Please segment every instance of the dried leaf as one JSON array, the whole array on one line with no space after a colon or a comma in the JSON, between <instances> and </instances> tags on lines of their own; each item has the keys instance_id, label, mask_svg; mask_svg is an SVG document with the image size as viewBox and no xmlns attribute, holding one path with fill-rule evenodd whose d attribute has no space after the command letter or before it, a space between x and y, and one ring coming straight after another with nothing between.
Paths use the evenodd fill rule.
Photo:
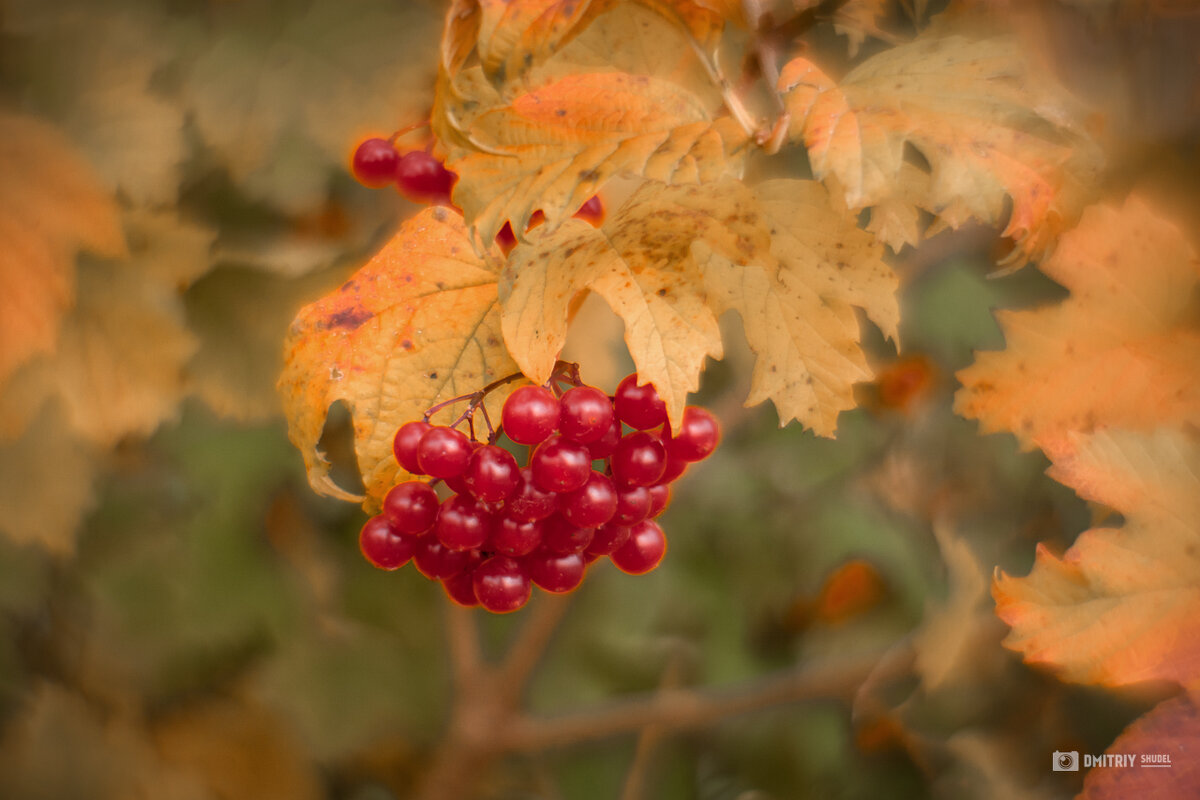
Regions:
<instances>
[{"instance_id":1,"label":"dried leaf","mask_svg":"<svg viewBox=\"0 0 1200 800\"><path fill-rule=\"evenodd\" d=\"M489 382L518 370L503 344L497 295L497 269L474 253L461 218L446 208L428 208L405 223L387 246L335 292L300 310L285 340L284 370L279 382L291 440L303 453L311 485L319 493L354 501L360 499L335 486L328 477L329 464L317 448L329 407L340 399L351 406L358 463L369 496L376 504L403 473L392 455L391 441L400 424L417 418L435 403L480 389ZM490 393L488 407L495 420L506 391Z\"/></svg>"},{"instance_id":2,"label":"dried leaf","mask_svg":"<svg viewBox=\"0 0 1200 800\"><path fill-rule=\"evenodd\" d=\"M1018 241L1025 255L1037 255L1050 247L1062 225L1074 217L1076 183L1091 174L1092 149L1068 121L1063 105L1044 90L1045 78L1031 74L1014 42L1004 38L977 42L953 35L945 38L924 38L889 49L863 62L838 83L802 56L783 68L779 83L790 114L790 136L805 142L816 177L836 176L850 208L872 206L890 199L906 163L905 145L914 147L931 167L927 191L914 204L938 215L950 208L994 225L1005 219L1007 196L1013 205L1004 234Z\"/></svg>"},{"instance_id":3,"label":"dried leaf","mask_svg":"<svg viewBox=\"0 0 1200 800\"><path fill-rule=\"evenodd\" d=\"M1173 800L1200 795L1200 766L1194 756L1200 744L1200 711L1193 696L1186 694L1165 701L1131 724L1105 752L1109 754L1120 754L1132 759L1137 768L1092 769L1086 774L1079 800L1122 800L1135 797L1141 800ZM1157 757L1166 757L1169 766L1162 766L1162 761L1148 760Z\"/></svg>"},{"instance_id":4,"label":"dried leaf","mask_svg":"<svg viewBox=\"0 0 1200 800\"><path fill-rule=\"evenodd\" d=\"M602 296L625 323L625 339L641 380L652 382L666 402L671 419L678 420L708 355L718 359L723 351L715 318L730 308L741 312L750 345L758 354L748 405L772 398L784 423L795 417L824 435L832 434L839 409L854 407L850 384L871 377L857 342L858 325L852 307L861 306L892 337L898 320L894 276L878 258L881 248L849 219L828 208L826 192L813 182L776 180L751 190L735 180L696 187L671 187L647 183L598 230L571 220L555 231L534 229L529 246L518 246L509 257L500 288L506 342L518 364L535 382L547 378L565 339L572 299L588 289Z\"/></svg>"},{"instance_id":5,"label":"dried leaf","mask_svg":"<svg viewBox=\"0 0 1200 800\"><path fill-rule=\"evenodd\" d=\"M1098 206L1088 208L1078 228L1064 236L1057 252L1040 269L1073 292L1062 304L1040 310L998 313L1008 345L1003 351L978 354L975 364L957 374L963 386L956 396L955 412L980 420L983 432L1012 431L1026 449L1036 438L1069 430L1089 431L1101 426L1146 430L1161 424L1200 423L1200 310L1195 302L1200 281L1200 265L1182 233L1134 197L1121 208Z\"/></svg>"},{"instance_id":6,"label":"dried leaf","mask_svg":"<svg viewBox=\"0 0 1200 800\"><path fill-rule=\"evenodd\" d=\"M1089 435L1073 433L1038 441L1054 463L1048 474L1086 499L1109 507L1125 515L1122 527L1094 528L1081 534L1061 560L1040 545L1031 575L1019 579L998 571L992 589L998 616L1013 628L1004 644L1021 652L1027 662L1049 666L1067 681L1115 686L1150 680L1170 680L1189 685L1200 678L1200 547L1196 546L1200 522L1200 444L1190 434L1164 429L1149 434L1108 430Z\"/></svg>"},{"instance_id":7,"label":"dried leaf","mask_svg":"<svg viewBox=\"0 0 1200 800\"><path fill-rule=\"evenodd\" d=\"M882 247L855 226L852 218L831 209L826 191L819 184L805 181L771 181L755 189L771 236L770 255L742 267L725 257L708 258L703 268L709 300L717 314L733 308L741 315L748 343L757 355L747 406L771 398L783 425L795 417L819 435L833 436L839 412L855 407L852 384L871 379L872 373L858 344L860 332L853 308L861 307L889 338L896 339L900 311L894 295L899 283L889 267L881 260Z\"/></svg>"},{"instance_id":8,"label":"dried leaf","mask_svg":"<svg viewBox=\"0 0 1200 800\"><path fill-rule=\"evenodd\" d=\"M4 386L15 369L38 353L49 353L55 348L61 314L73 304L75 291L74 258L77 248L115 257L125 250L115 201L102 187L98 176L56 128L29 117L0 113L0 238L5 244L0 250L0 387Z\"/></svg>"},{"instance_id":9,"label":"dried leaf","mask_svg":"<svg viewBox=\"0 0 1200 800\"><path fill-rule=\"evenodd\" d=\"M749 139L730 117L711 118L704 101L676 84L653 76L612 73L571 74L499 106L475 70L467 70L450 85L441 83L433 122L440 141L447 147L447 166L460 175L452 196L481 240L489 243L507 220L515 230L524 231L535 210L542 209L551 228L570 216L609 179L620 174L636 174L672 185L709 182L741 171L740 153ZM466 113L473 103L486 111Z\"/></svg>"}]
</instances>

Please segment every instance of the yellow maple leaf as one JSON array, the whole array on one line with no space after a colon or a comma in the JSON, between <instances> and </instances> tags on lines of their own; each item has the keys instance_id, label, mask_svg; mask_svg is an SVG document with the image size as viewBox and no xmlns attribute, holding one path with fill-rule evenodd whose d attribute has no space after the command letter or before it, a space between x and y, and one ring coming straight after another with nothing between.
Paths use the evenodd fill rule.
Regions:
<instances>
[{"instance_id":1,"label":"yellow maple leaf","mask_svg":"<svg viewBox=\"0 0 1200 800\"><path fill-rule=\"evenodd\" d=\"M1096 528L1083 532L1061 560L1039 545L1034 567L1027 577L1015 578L998 571L992 587L998 616L1013 628L1004 644L1022 653L1026 661L1051 667L1066 681L1115 686L1150 680L1173 680L1186 685L1200 679L1200 451L1196 436L1177 430L1163 429L1150 433L1108 430L1088 435L1073 433L1038 441L1054 463L1048 473L1086 499L1109 506L1125 516L1122 527Z\"/></svg>"},{"instance_id":2,"label":"yellow maple leaf","mask_svg":"<svg viewBox=\"0 0 1200 800\"><path fill-rule=\"evenodd\" d=\"M124 240L114 200L101 185L97 175L56 128L30 117L0 112L0 238L5 244L0 250L0 388L5 384L15 369L37 353L51 352L57 339L60 316L74 301L74 255L79 248L114 256L124 252Z\"/></svg>"},{"instance_id":3,"label":"yellow maple leaf","mask_svg":"<svg viewBox=\"0 0 1200 800\"><path fill-rule=\"evenodd\" d=\"M1071 291L1071 297L1050 308L997 314L1007 340L1006 350L978 354L975 363L957 374L964 387L956 395L955 412L980 420L984 432L1012 431L1026 449L1041 435L1106 426L1145 430L1161 424L1200 423L1200 313L1195 300L1200 281L1200 264L1183 234L1138 198L1130 198L1122 207L1096 206L1087 209L1079 226L1063 238L1055 255L1039 268Z\"/></svg>"},{"instance_id":4,"label":"yellow maple leaf","mask_svg":"<svg viewBox=\"0 0 1200 800\"><path fill-rule=\"evenodd\" d=\"M404 474L392 454L393 433L404 423L418 418L435 403L478 390L493 380L518 371L503 344L497 295L498 268L491 261L475 254L462 219L448 208L428 208L405 223L389 244L335 292L300 310L285 340L284 369L279 381L290 438L304 456L311 485L319 493L351 500L361 499L336 486L329 478L329 464L317 447L330 406L341 399L350 406L354 424L356 455L371 506ZM486 402L494 420L508 391L491 392Z\"/></svg>"},{"instance_id":5,"label":"yellow maple leaf","mask_svg":"<svg viewBox=\"0 0 1200 800\"><path fill-rule=\"evenodd\" d=\"M679 421L689 392L697 389L705 358L723 355L717 317L727 309L740 311L751 348L758 352L748 405L772 398L784 423L796 417L822 435L832 435L839 410L854 407L851 385L872 375L858 346L858 328L853 308L862 306L890 337L895 335L898 311L894 297L896 282L873 238L829 207L827 195L819 185L804 181L773 181L752 189L734 180L690 187L646 183L598 230L572 220L553 231L534 229L529 245L517 246L506 265L500 289L506 343L522 370L535 381L548 377L566 336L572 302L583 291L598 293L625 322L625 339L641 380L653 383L666 403L671 420Z\"/></svg>"},{"instance_id":6,"label":"yellow maple leaf","mask_svg":"<svg viewBox=\"0 0 1200 800\"><path fill-rule=\"evenodd\" d=\"M452 196L482 240L489 243L507 220L516 231L524 231L535 210L542 210L551 228L571 215L609 179L620 174L634 174L671 184L696 184L740 172L742 151L749 142L746 133L729 117L712 118L704 101L673 82L651 76L620 73L589 73L568 75L498 106L494 98L468 99L464 87L483 88L484 81L470 78L471 68L454 85L455 101L444 99L435 106L435 130L448 151L447 166L460 175ZM470 116L455 111L473 103L488 109ZM450 91L444 81L438 91L444 94Z\"/></svg>"},{"instance_id":7,"label":"yellow maple leaf","mask_svg":"<svg viewBox=\"0 0 1200 800\"><path fill-rule=\"evenodd\" d=\"M1035 256L1050 247L1059 229L1076 214L1076 187L1093 172L1091 147L1070 122L1064 103L1049 93L1044 79L1032 74L1015 42L1005 38L977 41L957 36L939 37L925 36L870 57L838 82L802 56L785 65L778 84L790 115L790 137L804 141L816 177L835 176L850 208L873 206L891 198L906 162L905 145L912 146L929 164L929 179L915 205L939 215L949 207L993 225L1005 219L1007 197L1012 205L1004 235L1018 241L1024 255Z\"/></svg>"}]
</instances>

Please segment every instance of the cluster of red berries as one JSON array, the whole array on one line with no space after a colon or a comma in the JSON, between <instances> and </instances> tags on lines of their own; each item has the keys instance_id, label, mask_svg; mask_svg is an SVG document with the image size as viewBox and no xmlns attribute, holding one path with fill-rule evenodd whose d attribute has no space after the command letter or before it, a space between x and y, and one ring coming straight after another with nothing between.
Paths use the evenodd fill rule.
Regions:
<instances>
[{"instance_id":1,"label":"cluster of red berries","mask_svg":"<svg viewBox=\"0 0 1200 800\"><path fill-rule=\"evenodd\" d=\"M394 454L408 472L433 478L430 482L412 480L398 484L387 493L381 514L368 520L360 535L360 550L371 563L383 569L397 569L412 560L423 576L441 581L448 595L459 604L501 613L517 610L528 601L533 584L551 593L569 592L581 583L587 565L606 555L623 572L641 575L657 567L667 550L664 532L654 520L668 505L671 484L691 463L707 457L718 443L716 418L700 407L687 407L678 432L668 425L665 407L652 385L637 386L636 374L624 378L613 397L578 381L575 365L568 365L572 386L563 392L554 378L548 386L521 386L503 404L501 430L491 431L485 444L452 427L431 425L427 418L404 424L394 437ZM514 444L530 446L526 465L520 465L510 450L496 444L502 432ZM473 404L460 423L480 408L486 391L466 396ZM440 480L448 490L440 497L434 487Z\"/></svg>"},{"instance_id":2,"label":"cluster of red berries","mask_svg":"<svg viewBox=\"0 0 1200 800\"><path fill-rule=\"evenodd\" d=\"M452 206L450 194L458 175L444 167L442 162L425 150L414 150L401 154L391 139L371 138L362 142L354 152L352 160L353 173L358 181L369 188L384 188L393 184L406 199L416 203ZM604 208L599 196L592 196L573 215L598 227L604 219ZM496 237L496 243L507 256L518 241L510 223L506 222ZM545 214L539 209L532 215L528 227L533 228L545 221Z\"/></svg>"},{"instance_id":3,"label":"cluster of red berries","mask_svg":"<svg viewBox=\"0 0 1200 800\"><path fill-rule=\"evenodd\" d=\"M381 138L371 138L362 142L354 152L352 162L353 173L359 182L371 188L383 188L394 184L399 192L409 200L416 203L450 205L450 193L458 175L446 169L442 162L425 150L414 150L401 154L392 141Z\"/></svg>"}]
</instances>

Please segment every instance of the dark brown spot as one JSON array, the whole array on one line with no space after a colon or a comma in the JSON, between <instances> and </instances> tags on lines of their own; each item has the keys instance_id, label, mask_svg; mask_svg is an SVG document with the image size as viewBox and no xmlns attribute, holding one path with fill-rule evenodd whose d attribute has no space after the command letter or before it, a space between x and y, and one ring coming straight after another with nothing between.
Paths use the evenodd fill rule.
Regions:
<instances>
[{"instance_id":1,"label":"dark brown spot","mask_svg":"<svg viewBox=\"0 0 1200 800\"><path fill-rule=\"evenodd\" d=\"M367 321L372 318L373 314L360 306L354 306L340 311L327 318L324 325L325 329L344 328L350 330L355 330Z\"/></svg>"}]
</instances>

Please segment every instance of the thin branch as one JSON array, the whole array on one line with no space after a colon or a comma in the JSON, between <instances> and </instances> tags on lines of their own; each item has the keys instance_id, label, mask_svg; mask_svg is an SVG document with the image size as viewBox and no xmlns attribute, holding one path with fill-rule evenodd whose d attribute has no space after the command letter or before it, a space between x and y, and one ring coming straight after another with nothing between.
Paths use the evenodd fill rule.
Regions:
<instances>
[{"instance_id":1,"label":"thin branch","mask_svg":"<svg viewBox=\"0 0 1200 800\"><path fill-rule=\"evenodd\" d=\"M632 763L627 773L620 800L642 800L646 793L645 789L654 752L663 739L670 733L662 724L652 724L643 728L638 738ZM678 689L683 683L684 649L676 648L670 657L659 683L659 691Z\"/></svg>"},{"instance_id":2,"label":"thin branch","mask_svg":"<svg viewBox=\"0 0 1200 800\"><path fill-rule=\"evenodd\" d=\"M523 692L529 677L543 657L549 641L570 605L570 595L553 595L546 592L529 609L529 616L508 649L505 659L498 667L496 677L496 689L503 693L506 700L515 706Z\"/></svg>"},{"instance_id":3,"label":"thin branch","mask_svg":"<svg viewBox=\"0 0 1200 800\"><path fill-rule=\"evenodd\" d=\"M447 643L451 666L451 673L456 695L464 688L477 684L485 669L480 646L477 619L474 612L470 609L462 607L447 598L446 603L446 627Z\"/></svg>"},{"instance_id":4,"label":"thin branch","mask_svg":"<svg viewBox=\"0 0 1200 800\"><path fill-rule=\"evenodd\" d=\"M705 690L669 690L615 702L607 706L552 718L520 717L510 721L504 743L506 749L524 751L551 749L639 730L649 725L661 725L665 732L698 728L722 719L777 705L821 697L850 697L864 678L871 672L880 654L875 653L836 663L824 664L818 667L792 670L743 685Z\"/></svg>"}]
</instances>

